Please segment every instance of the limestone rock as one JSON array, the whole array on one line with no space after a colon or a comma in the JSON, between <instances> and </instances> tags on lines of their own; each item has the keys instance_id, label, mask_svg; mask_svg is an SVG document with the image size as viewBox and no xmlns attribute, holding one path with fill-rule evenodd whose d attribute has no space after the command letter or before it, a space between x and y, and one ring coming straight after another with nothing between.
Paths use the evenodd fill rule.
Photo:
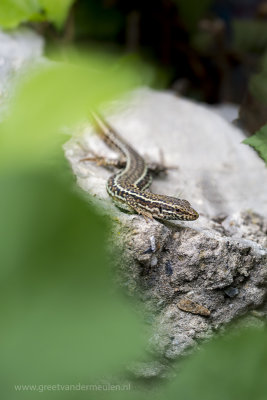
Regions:
<instances>
[{"instance_id":1,"label":"limestone rock","mask_svg":"<svg viewBox=\"0 0 267 400\"><path fill-rule=\"evenodd\" d=\"M14 78L25 68L29 67L33 60L36 62L41 58L44 46L44 42L41 37L29 29L23 28L8 32L0 31L0 107L6 106L6 101L11 91L10 87Z\"/></svg>"},{"instance_id":2,"label":"limestone rock","mask_svg":"<svg viewBox=\"0 0 267 400\"><path fill-rule=\"evenodd\" d=\"M192 222L174 222L146 221L138 215L125 214L116 208L105 189L107 179L112 172L89 162L80 162L90 149L101 156L116 157L93 132L87 125L80 128L80 132L65 145L65 153L71 164L79 186L88 193L89 198L98 206L100 211L112 217L114 230L111 240L112 246L124 249L117 261L120 272L120 279L130 295L137 297L145 304L147 321L153 325L154 333L150 344L157 354L169 359L175 359L186 352L201 340L207 339L217 330L233 320L250 312L266 314L267 246L267 185L267 171L263 162L252 149L242 143L244 136L242 132L207 107L175 96L170 93L157 92L147 89L140 89L112 108L112 112L107 118L114 128L146 158L158 162L162 151L166 165L179 167L171 170L166 177L153 181L151 190L156 193L172 195L187 199L200 214L200 219Z\"/></svg>"}]
</instances>

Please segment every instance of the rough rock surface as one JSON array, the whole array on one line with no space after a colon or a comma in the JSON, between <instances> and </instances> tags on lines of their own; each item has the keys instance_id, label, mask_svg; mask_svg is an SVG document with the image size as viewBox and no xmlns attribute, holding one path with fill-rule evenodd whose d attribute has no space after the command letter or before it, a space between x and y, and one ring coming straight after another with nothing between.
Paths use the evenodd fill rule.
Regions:
<instances>
[{"instance_id":1,"label":"rough rock surface","mask_svg":"<svg viewBox=\"0 0 267 400\"><path fill-rule=\"evenodd\" d=\"M80 187L89 193L89 198L98 205L100 210L112 217L114 230L111 240L113 246L123 247L123 254L117 261L120 269L122 281L129 294L139 297L146 306L148 323L153 324L154 332L150 345L156 353L168 359L175 359L188 351L199 341L208 338L218 329L233 320L250 312L257 318L266 315L267 245L267 192L267 169L254 151L242 143L243 133L207 107L176 97L169 93L161 93L146 89L140 89L116 106L116 114L109 114L108 120L141 154L151 161L159 161L161 150L166 165L179 167L169 171L167 177L153 181L151 191L186 198L200 214L199 220L192 222L173 222L145 221L141 216L122 213L114 206L105 189L106 181L112 172L88 162L80 162L89 149L98 154L116 157L87 126L80 127L79 134L65 145L65 153L72 166ZM150 368L139 369L142 376L156 375L156 369Z\"/></svg>"}]
</instances>

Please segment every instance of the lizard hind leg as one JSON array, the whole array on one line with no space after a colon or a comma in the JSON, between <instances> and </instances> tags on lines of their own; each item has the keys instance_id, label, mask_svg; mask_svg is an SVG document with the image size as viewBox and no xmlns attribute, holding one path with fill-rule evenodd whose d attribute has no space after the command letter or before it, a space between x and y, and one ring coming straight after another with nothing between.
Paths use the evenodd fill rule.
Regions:
<instances>
[{"instance_id":1,"label":"lizard hind leg","mask_svg":"<svg viewBox=\"0 0 267 400\"><path fill-rule=\"evenodd\" d=\"M112 197L112 199L115 204L118 208L131 214L136 213L143 216L147 222L154 219L152 214L148 211L135 206L131 206L126 203L126 202L119 199L115 197Z\"/></svg>"},{"instance_id":2,"label":"lizard hind leg","mask_svg":"<svg viewBox=\"0 0 267 400\"><path fill-rule=\"evenodd\" d=\"M125 167L126 165L126 161L123 159L112 159L100 156L93 155L95 156L91 157L86 157L81 159L80 162L88 161L95 162L98 166L111 167L119 168L120 169Z\"/></svg>"},{"instance_id":3,"label":"lizard hind leg","mask_svg":"<svg viewBox=\"0 0 267 400\"><path fill-rule=\"evenodd\" d=\"M129 205L124 201L121 200L117 198L112 196L112 199L115 205L120 209L129 213L135 213L135 212L134 208Z\"/></svg>"},{"instance_id":4,"label":"lizard hind leg","mask_svg":"<svg viewBox=\"0 0 267 400\"><path fill-rule=\"evenodd\" d=\"M143 216L144 217L146 222L150 221L149 220L153 221L154 220L153 215L149 212L140 208L136 208L135 210L138 214Z\"/></svg>"}]
</instances>

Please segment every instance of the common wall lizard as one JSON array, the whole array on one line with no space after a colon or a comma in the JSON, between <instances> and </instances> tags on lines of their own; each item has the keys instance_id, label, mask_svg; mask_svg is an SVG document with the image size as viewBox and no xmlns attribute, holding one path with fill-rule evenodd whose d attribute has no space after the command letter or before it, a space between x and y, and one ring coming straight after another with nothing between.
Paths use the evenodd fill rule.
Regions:
<instances>
[{"instance_id":1,"label":"common wall lizard","mask_svg":"<svg viewBox=\"0 0 267 400\"><path fill-rule=\"evenodd\" d=\"M121 159L117 160L109 160L102 157L87 157L80 161L93 160L100 165L112 165L123 169L112 176L107 180L107 191L117 206L128 211L135 212L147 218L153 219L153 218L165 220L183 220L190 221L198 219L199 215L191 206L187 200L169 196L151 193L148 189L152 181L151 173L144 159L101 117L96 113L92 111L91 115L94 127L105 143L112 149L120 153Z\"/></svg>"}]
</instances>

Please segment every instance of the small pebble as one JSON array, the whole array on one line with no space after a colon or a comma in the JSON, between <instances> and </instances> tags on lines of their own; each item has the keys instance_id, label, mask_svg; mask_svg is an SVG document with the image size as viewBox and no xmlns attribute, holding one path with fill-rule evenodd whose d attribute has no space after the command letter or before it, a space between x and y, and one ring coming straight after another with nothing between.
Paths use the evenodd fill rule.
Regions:
<instances>
[{"instance_id":1,"label":"small pebble","mask_svg":"<svg viewBox=\"0 0 267 400\"><path fill-rule=\"evenodd\" d=\"M156 247L155 238L154 236L151 236L150 239L151 248L152 252L155 252L156 251Z\"/></svg>"},{"instance_id":2,"label":"small pebble","mask_svg":"<svg viewBox=\"0 0 267 400\"><path fill-rule=\"evenodd\" d=\"M152 255L151 261L151 265L152 267L157 265L158 261L158 258L154 255L153 257Z\"/></svg>"},{"instance_id":3,"label":"small pebble","mask_svg":"<svg viewBox=\"0 0 267 400\"><path fill-rule=\"evenodd\" d=\"M167 276L171 276L173 273L173 269L170 261L168 260L165 265L165 272Z\"/></svg>"},{"instance_id":4,"label":"small pebble","mask_svg":"<svg viewBox=\"0 0 267 400\"><path fill-rule=\"evenodd\" d=\"M209 316L210 314L210 310L200 304L195 302L196 301L191 300L188 298L182 298L177 305L179 309L183 310L184 311L205 316Z\"/></svg>"},{"instance_id":5,"label":"small pebble","mask_svg":"<svg viewBox=\"0 0 267 400\"><path fill-rule=\"evenodd\" d=\"M225 288L224 292L228 297L232 298L236 296L239 292L239 289L234 287L230 287L226 289Z\"/></svg>"}]
</instances>

